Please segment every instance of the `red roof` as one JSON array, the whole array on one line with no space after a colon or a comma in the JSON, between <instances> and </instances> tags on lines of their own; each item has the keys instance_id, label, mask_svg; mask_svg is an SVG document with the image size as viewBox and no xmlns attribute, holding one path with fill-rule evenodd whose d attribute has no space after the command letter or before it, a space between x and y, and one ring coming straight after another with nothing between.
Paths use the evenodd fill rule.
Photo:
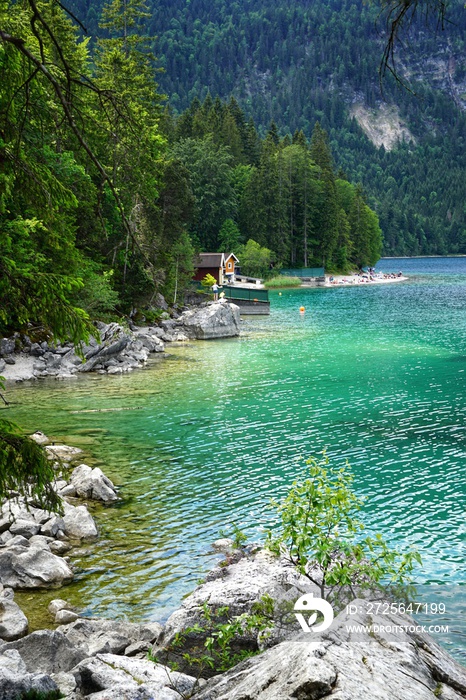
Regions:
<instances>
[{"instance_id":1,"label":"red roof","mask_svg":"<svg viewBox=\"0 0 466 700\"><path fill-rule=\"evenodd\" d=\"M200 253L195 260L195 266L198 268L217 268L224 267L227 260L232 257L234 258L236 262L239 262L235 255L232 253L228 254L222 253Z\"/></svg>"}]
</instances>

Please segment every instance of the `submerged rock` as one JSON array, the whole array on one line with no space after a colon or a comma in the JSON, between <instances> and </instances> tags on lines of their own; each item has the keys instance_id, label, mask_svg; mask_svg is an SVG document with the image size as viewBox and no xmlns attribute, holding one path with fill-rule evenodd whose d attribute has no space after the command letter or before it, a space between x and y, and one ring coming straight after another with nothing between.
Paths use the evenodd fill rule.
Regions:
<instances>
[{"instance_id":1,"label":"submerged rock","mask_svg":"<svg viewBox=\"0 0 466 700\"><path fill-rule=\"evenodd\" d=\"M82 452L82 449L76 447L72 447L67 445L59 445L46 445L45 448L47 452L49 459L52 459L64 462L70 462L77 458Z\"/></svg>"}]
</instances>

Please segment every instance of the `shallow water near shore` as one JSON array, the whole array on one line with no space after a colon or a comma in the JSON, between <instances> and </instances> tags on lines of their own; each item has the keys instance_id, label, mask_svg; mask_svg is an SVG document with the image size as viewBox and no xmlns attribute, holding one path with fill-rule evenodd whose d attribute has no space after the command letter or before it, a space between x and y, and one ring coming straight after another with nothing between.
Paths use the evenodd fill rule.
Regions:
<instances>
[{"instance_id":1,"label":"shallow water near shore","mask_svg":"<svg viewBox=\"0 0 466 700\"><path fill-rule=\"evenodd\" d=\"M464 562L466 469L466 258L432 258L381 261L376 269L407 273L409 281L392 285L294 290L271 292L271 316L246 319L241 338L170 346L168 359L153 361L147 369L120 376L82 376L62 382L51 380L15 386L8 415L30 431L39 429L59 440L84 448L84 462L98 464L121 488L122 502L112 508L93 508L101 530L100 542L73 553L77 576L69 587L45 593L18 593L16 599L29 613L34 626L50 623L44 612L49 599L62 596L89 614L138 620L164 620L221 556L211 551L211 542L234 523L256 540L273 521L270 499L282 496L295 476L304 470L303 459L326 448L333 464L351 463L357 492L368 497L362 516L369 532L381 532L391 545L403 550L415 545L422 554L424 566L418 576L422 601L446 603L452 630L437 639L464 663L466 658ZM115 408L134 410L88 412Z\"/></svg>"}]
</instances>

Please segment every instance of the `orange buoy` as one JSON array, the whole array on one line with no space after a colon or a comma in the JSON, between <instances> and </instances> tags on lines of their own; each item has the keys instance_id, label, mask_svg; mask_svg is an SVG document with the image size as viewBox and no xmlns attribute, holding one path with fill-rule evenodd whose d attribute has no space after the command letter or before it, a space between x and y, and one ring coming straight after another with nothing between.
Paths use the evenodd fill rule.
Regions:
<instances>
[{"instance_id":1,"label":"orange buoy","mask_svg":"<svg viewBox=\"0 0 466 700\"><path fill-rule=\"evenodd\" d=\"M305 307L303 306L301 306L299 310L302 314L303 313L305 312Z\"/></svg>"}]
</instances>

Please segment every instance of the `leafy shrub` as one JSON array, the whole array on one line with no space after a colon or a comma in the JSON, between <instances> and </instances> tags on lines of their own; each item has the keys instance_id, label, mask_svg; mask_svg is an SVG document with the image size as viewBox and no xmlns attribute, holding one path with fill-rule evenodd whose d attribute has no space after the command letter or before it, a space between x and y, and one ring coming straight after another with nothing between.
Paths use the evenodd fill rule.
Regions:
<instances>
[{"instance_id":1,"label":"leafy shrub","mask_svg":"<svg viewBox=\"0 0 466 700\"><path fill-rule=\"evenodd\" d=\"M202 286L206 291L210 288L215 284L217 283L215 278L209 273L200 281Z\"/></svg>"},{"instance_id":2,"label":"leafy shrub","mask_svg":"<svg viewBox=\"0 0 466 700\"><path fill-rule=\"evenodd\" d=\"M280 502L273 502L280 519L277 532L268 531L267 546L272 552L286 556L309 580L320 588L321 597L338 606L346 602L345 597L356 597L355 588L362 589L390 588L396 595L408 591L412 580L411 575L416 563L421 564L421 557L415 549L401 555L389 547L380 534L373 537L362 537L363 525L356 515L365 500L352 491L353 477L348 465L338 469L328 467L329 461L324 451L321 460L311 458L307 461L309 477L294 480L286 497Z\"/></svg>"}]
</instances>

